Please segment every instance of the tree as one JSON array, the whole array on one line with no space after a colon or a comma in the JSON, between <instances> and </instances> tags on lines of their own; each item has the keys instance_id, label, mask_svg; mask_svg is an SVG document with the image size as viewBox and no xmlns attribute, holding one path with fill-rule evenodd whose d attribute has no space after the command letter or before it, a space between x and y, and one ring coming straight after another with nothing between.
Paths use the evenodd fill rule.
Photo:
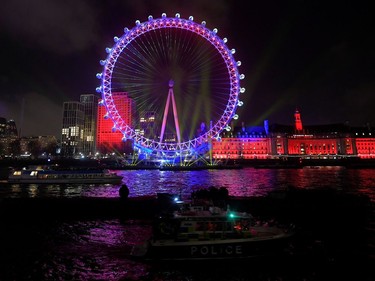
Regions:
<instances>
[{"instance_id":1,"label":"tree","mask_svg":"<svg viewBox=\"0 0 375 281\"><path fill-rule=\"evenodd\" d=\"M5 153L5 145L4 144L0 142L0 155L4 155Z\"/></svg>"},{"instance_id":2,"label":"tree","mask_svg":"<svg viewBox=\"0 0 375 281\"><path fill-rule=\"evenodd\" d=\"M32 157L37 158L38 158L42 151L41 147L41 143L37 140L32 140L28 143L27 148L30 153L31 153Z\"/></svg>"},{"instance_id":3,"label":"tree","mask_svg":"<svg viewBox=\"0 0 375 281\"><path fill-rule=\"evenodd\" d=\"M14 155L15 156L17 156L21 154L21 148L20 139L17 139L13 141L10 144L10 153Z\"/></svg>"},{"instance_id":4,"label":"tree","mask_svg":"<svg viewBox=\"0 0 375 281\"><path fill-rule=\"evenodd\" d=\"M57 141L52 141L50 142L49 142L45 149L45 152L51 155L56 155L56 151L58 147Z\"/></svg>"}]
</instances>

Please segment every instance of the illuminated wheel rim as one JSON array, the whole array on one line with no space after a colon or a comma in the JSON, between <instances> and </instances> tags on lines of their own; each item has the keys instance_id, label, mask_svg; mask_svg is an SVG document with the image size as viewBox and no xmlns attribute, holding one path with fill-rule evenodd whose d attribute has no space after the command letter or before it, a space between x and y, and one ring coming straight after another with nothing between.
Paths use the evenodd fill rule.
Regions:
<instances>
[{"instance_id":1,"label":"illuminated wheel rim","mask_svg":"<svg viewBox=\"0 0 375 281\"><path fill-rule=\"evenodd\" d=\"M243 104L239 99L239 94L244 92L245 88L240 88L240 80L244 78L243 74L239 74L238 67L242 63L235 61L233 56L235 49L230 50L226 45L226 38L222 39L217 35L217 29L210 30L205 27L205 21L200 24L194 22L192 16L187 19L181 19L179 13L174 17L167 17L164 13L161 18L155 19L150 15L148 21L141 23L137 19L135 28L129 29L125 28L123 36L114 38L115 43L112 48L106 48L108 55L106 59L99 62L103 67L103 72L97 74L97 78L101 80L101 86L97 88L97 92L102 93L102 100L101 104L105 106L107 111L106 117L112 118L114 125L114 131L120 131L123 135L123 140L130 139L134 141L134 146L150 153L158 152L162 155L174 156L180 154L191 155L198 148L205 144L212 138L218 139L221 131L231 129L228 125L232 119L237 119L236 108ZM130 62L124 60L121 56L129 52L132 57L141 56L141 51L137 50L137 46L145 45L141 39L150 33L151 38L157 34L161 34L165 38L169 33L164 33L175 30L179 30L185 37L193 35L199 38L210 45L215 51L225 69L226 88L224 108L215 120L210 122L209 128L201 135L186 139L180 142L164 142L148 138L136 131L133 127L126 123L121 115L116 108L112 93L119 91L114 86L118 81L122 74L117 74L118 69L124 69L132 64L137 68L133 62L130 57L126 57ZM128 79L128 83L124 83L124 88L137 85L140 81L130 82L139 79L134 72L134 76ZM145 68L138 68L133 71L139 73ZM151 42L148 44L157 46L160 42ZM140 59L137 64L143 63ZM223 96L219 99L223 100Z\"/></svg>"}]
</instances>

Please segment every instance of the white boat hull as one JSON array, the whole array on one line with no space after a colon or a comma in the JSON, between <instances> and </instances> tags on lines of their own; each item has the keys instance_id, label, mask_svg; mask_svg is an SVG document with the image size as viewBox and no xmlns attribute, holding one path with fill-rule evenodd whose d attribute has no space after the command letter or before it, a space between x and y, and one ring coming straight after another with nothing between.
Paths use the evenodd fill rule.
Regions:
<instances>
[{"instance_id":1,"label":"white boat hull","mask_svg":"<svg viewBox=\"0 0 375 281\"><path fill-rule=\"evenodd\" d=\"M12 183L31 184L119 184L123 181L121 177L118 178L109 178L87 179L8 179L8 183Z\"/></svg>"},{"instance_id":2,"label":"white boat hull","mask_svg":"<svg viewBox=\"0 0 375 281\"><path fill-rule=\"evenodd\" d=\"M140 257L149 260L200 260L249 258L279 254L286 250L293 232L286 232L277 228L267 227L269 228L259 228L255 230L259 233L264 233L253 237L243 238L226 239L192 240L187 241L165 240L150 241L143 245L134 247L132 253L132 257Z\"/></svg>"},{"instance_id":3,"label":"white boat hull","mask_svg":"<svg viewBox=\"0 0 375 281\"><path fill-rule=\"evenodd\" d=\"M8 183L35 184L120 184L122 181L122 177L114 173L112 173L108 170L86 169L70 169L64 170L42 169L34 168L36 169L28 169L18 170L12 171L8 178Z\"/></svg>"}]
</instances>

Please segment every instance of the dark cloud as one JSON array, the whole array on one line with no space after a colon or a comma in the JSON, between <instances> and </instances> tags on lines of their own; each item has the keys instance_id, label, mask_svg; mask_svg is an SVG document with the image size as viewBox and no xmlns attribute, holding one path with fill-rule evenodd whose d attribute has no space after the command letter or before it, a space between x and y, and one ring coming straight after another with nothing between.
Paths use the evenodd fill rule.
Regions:
<instances>
[{"instance_id":1,"label":"dark cloud","mask_svg":"<svg viewBox=\"0 0 375 281\"><path fill-rule=\"evenodd\" d=\"M62 108L62 102L56 103L55 99L35 92L25 93L24 97L14 96L10 99L3 99L0 103L0 116L4 116L8 119L12 119L16 121L16 124L21 134L26 136L37 135L53 135L58 136L58 134L61 130Z\"/></svg>"},{"instance_id":2,"label":"dark cloud","mask_svg":"<svg viewBox=\"0 0 375 281\"><path fill-rule=\"evenodd\" d=\"M224 28L230 19L229 14L232 5L229 4L229 1L218 0L214 2L205 0L177 1L173 0L159 1L142 0L138 1L129 1L128 8L134 12L140 19L146 20L148 15L144 13L148 11L155 17L160 17L164 11L169 16L173 16L177 13L180 13L182 17L187 18L192 15L197 22L205 20L213 29L215 24L220 24Z\"/></svg>"},{"instance_id":3,"label":"dark cloud","mask_svg":"<svg viewBox=\"0 0 375 281\"><path fill-rule=\"evenodd\" d=\"M79 51L83 51L93 44L98 40L96 33L97 25L96 17L97 13L94 7L90 3L90 1L83 1L67 0L63 1L55 0L32 0L28 1L20 0L4 0L1 5L2 7L2 14L0 18L0 23L4 32L8 32L19 44L25 45L29 48L41 49L47 52L55 52L59 54L67 54Z\"/></svg>"},{"instance_id":4,"label":"dark cloud","mask_svg":"<svg viewBox=\"0 0 375 281\"><path fill-rule=\"evenodd\" d=\"M17 123L20 130L22 130L21 134L26 136L33 135L54 135L58 132L61 132L62 113L62 103L57 104L53 98L34 92L26 94L24 98L21 101L21 106L18 110L19 114L18 122ZM55 127L47 125L52 123Z\"/></svg>"},{"instance_id":5,"label":"dark cloud","mask_svg":"<svg viewBox=\"0 0 375 281\"><path fill-rule=\"evenodd\" d=\"M136 20L146 21L148 16L160 17L164 11L170 17L179 12L184 19L193 15L196 22L206 21L208 29L218 28L220 37L228 37L228 47L236 49L235 59L243 62L239 70L247 77L240 85L247 89L241 98L246 103L238 110L240 121L250 125L261 124L265 118L271 123L293 123L293 109L300 108L304 123L311 124L343 122L347 120L354 125L370 122L375 124L374 97L375 58L374 17L368 4L351 1L335 2L289 0L285 1L178 0L153 1L149 0L126 1L120 0L105 1L101 0L47 0L3 0L0 28L2 67L0 71L0 116L16 119L17 124L23 124L25 134L60 134L62 102L70 100L78 100L81 93L94 93L99 83L94 74L103 70L98 61L106 57L105 47L113 46L113 37L122 35L124 26L133 28ZM23 123L21 121L21 104L24 99Z\"/></svg>"}]
</instances>

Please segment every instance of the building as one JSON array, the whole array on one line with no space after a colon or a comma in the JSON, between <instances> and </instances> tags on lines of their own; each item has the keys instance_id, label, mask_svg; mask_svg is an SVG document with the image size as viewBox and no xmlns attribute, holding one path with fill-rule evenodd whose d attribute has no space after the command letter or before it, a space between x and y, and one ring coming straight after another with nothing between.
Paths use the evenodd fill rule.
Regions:
<instances>
[{"instance_id":1,"label":"building","mask_svg":"<svg viewBox=\"0 0 375 281\"><path fill-rule=\"evenodd\" d=\"M271 148L271 139L267 135L265 127L245 127L243 123L242 126L233 130L235 131L225 132L221 135L221 140L212 140L212 155L214 159L265 159L270 156Z\"/></svg>"},{"instance_id":2,"label":"building","mask_svg":"<svg viewBox=\"0 0 375 281\"><path fill-rule=\"evenodd\" d=\"M159 135L160 131L159 133L157 126L156 128L156 112L154 111L143 111L140 115L139 133L149 139L156 139Z\"/></svg>"},{"instance_id":3,"label":"building","mask_svg":"<svg viewBox=\"0 0 375 281\"><path fill-rule=\"evenodd\" d=\"M78 155L79 153L83 153L83 148L85 116L84 106L81 102L75 101L63 102L63 112L62 129L61 148L61 152L62 156L70 157Z\"/></svg>"},{"instance_id":4,"label":"building","mask_svg":"<svg viewBox=\"0 0 375 281\"><path fill-rule=\"evenodd\" d=\"M357 156L362 159L375 158L375 132L370 126L366 126L364 127L360 127L352 128L352 136L349 140L348 138L348 142L352 147L352 154Z\"/></svg>"},{"instance_id":5,"label":"building","mask_svg":"<svg viewBox=\"0 0 375 281\"><path fill-rule=\"evenodd\" d=\"M18 132L15 121L11 119L9 120L5 119L7 118L0 117L0 137L14 136L18 136Z\"/></svg>"},{"instance_id":6,"label":"building","mask_svg":"<svg viewBox=\"0 0 375 281\"><path fill-rule=\"evenodd\" d=\"M93 94L84 94L80 96L80 102L83 106L84 116L83 137L82 150L83 154L87 156L94 155L96 152L96 135L97 123L98 105L99 97Z\"/></svg>"},{"instance_id":7,"label":"building","mask_svg":"<svg viewBox=\"0 0 375 281\"><path fill-rule=\"evenodd\" d=\"M273 147L277 149L270 154L280 156L303 156L304 158L311 157L315 158L328 157L335 157L339 155L347 155L345 156L353 155L353 143L350 132L350 128L343 124L331 124L325 125L305 126L303 130L293 130L292 126L288 127L275 125L272 128L271 138L273 143Z\"/></svg>"},{"instance_id":8,"label":"building","mask_svg":"<svg viewBox=\"0 0 375 281\"><path fill-rule=\"evenodd\" d=\"M303 126L300 113L297 109L294 115L295 119L295 126L275 124L268 126L268 122L265 122L264 127L236 127L228 132L224 131L221 135L221 140L212 140L212 155L214 159L278 159L297 157L301 159L323 159L360 158L364 159L375 158L375 132L369 126L361 127L351 127L346 124L339 124L317 125Z\"/></svg>"},{"instance_id":9,"label":"building","mask_svg":"<svg viewBox=\"0 0 375 281\"><path fill-rule=\"evenodd\" d=\"M107 110L105 106L102 105L98 107L97 130L97 138L96 143L97 151L102 154L115 153L120 155L132 152L132 142L129 140L123 140L123 134L115 128L114 121L108 117ZM124 123L129 125L130 127L135 128L136 113L134 100L130 98L126 92L115 92L111 94L118 113L121 117ZM101 103L99 100L99 106Z\"/></svg>"},{"instance_id":10,"label":"building","mask_svg":"<svg viewBox=\"0 0 375 281\"><path fill-rule=\"evenodd\" d=\"M82 94L79 101L74 101L64 102L63 107L62 135L61 142L61 154L64 156L88 156L96 154L96 136L98 105L99 97L93 94Z\"/></svg>"},{"instance_id":11,"label":"building","mask_svg":"<svg viewBox=\"0 0 375 281\"><path fill-rule=\"evenodd\" d=\"M18 137L18 132L15 121L11 119L12 120L7 120L6 118L0 117L0 156L5 155L11 155L16 154L20 152Z\"/></svg>"}]
</instances>

